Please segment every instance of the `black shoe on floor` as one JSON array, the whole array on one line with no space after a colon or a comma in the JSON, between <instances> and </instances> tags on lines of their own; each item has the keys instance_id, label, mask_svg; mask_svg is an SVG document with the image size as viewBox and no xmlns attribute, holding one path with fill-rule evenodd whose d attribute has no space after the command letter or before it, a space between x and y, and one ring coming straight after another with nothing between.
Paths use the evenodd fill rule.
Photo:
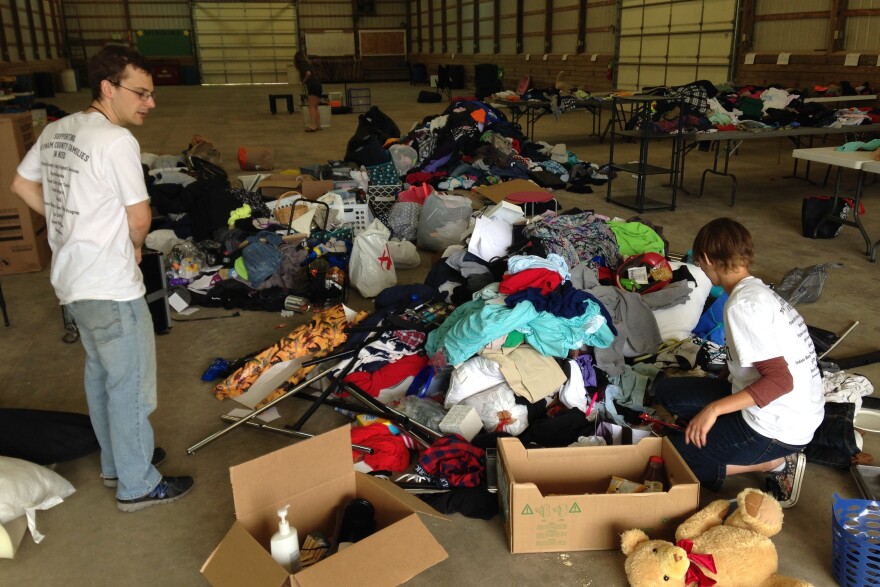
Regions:
<instances>
[{"instance_id":1,"label":"black shoe on floor","mask_svg":"<svg viewBox=\"0 0 880 587\"><path fill-rule=\"evenodd\" d=\"M157 467L166 459L166 452L160 447L154 448L151 464ZM103 477L103 483L106 487L115 488L118 486L118 477Z\"/></svg>"},{"instance_id":2,"label":"black shoe on floor","mask_svg":"<svg viewBox=\"0 0 880 587\"><path fill-rule=\"evenodd\" d=\"M148 494L142 497L128 500L117 499L117 505L118 509L124 512L135 512L156 505L171 503L183 497L191 491L194 481L191 476L173 477L165 476L153 490Z\"/></svg>"}]
</instances>

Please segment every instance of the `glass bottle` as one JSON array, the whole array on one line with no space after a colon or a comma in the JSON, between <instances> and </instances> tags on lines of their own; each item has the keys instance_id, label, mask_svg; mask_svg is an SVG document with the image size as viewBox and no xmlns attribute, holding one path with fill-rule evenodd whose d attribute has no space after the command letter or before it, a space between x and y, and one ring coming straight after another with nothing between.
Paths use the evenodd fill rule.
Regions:
<instances>
[{"instance_id":1,"label":"glass bottle","mask_svg":"<svg viewBox=\"0 0 880 587\"><path fill-rule=\"evenodd\" d=\"M665 477L664 462L661 456L651 456L643 476L643 484L648 487L647 492L664 492Z\"/></svg>"},{"instance_id":2,"label":"glass bottle","mask_svg":"<svg viewBox=\"0 0 880 587\"><path fill-rule=\"evenodd\" d=\"M344 510L342 522L337 539L337 550L341 551L358 541L374 533L376 529L375 512L373 505L365 499L353 499L347 503Z\"/></svg>"}]
</instances>

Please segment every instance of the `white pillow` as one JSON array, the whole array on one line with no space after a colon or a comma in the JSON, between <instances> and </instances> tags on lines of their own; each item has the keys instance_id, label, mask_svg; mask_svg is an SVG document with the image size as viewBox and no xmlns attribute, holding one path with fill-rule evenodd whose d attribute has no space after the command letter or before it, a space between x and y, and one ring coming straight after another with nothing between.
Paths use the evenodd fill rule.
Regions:
<instances>
[{"instance_id":1,"label":"white pillow","mask_svg":"<svg viewBox=\"0 0 880 587\"><path fill-rule=\"evenodd\" d=\"M688 282L690 293L689 299L685 303L653 311L658 325L662 340L682 340L691 338L693 330L701 317L705 303L709 296L713 284L701 269L691 264L687 264L687 268L698 283ZM671 269L676 270L686 264L679 262L670 262Z\"/></svg>"},{"instance_id":2,"label":"white pillow","mask_svg":"<svg viewBox=\"0 0 880 587\"><path fill-rule=\"evenodd\" d=\"M0 523L6 523L23 515L27 516L28 526L36 543L40 542L43 537L36 529L35 520L35 510L46 510L60 503L75 491L74 487L64 478L47 468L24 460L0 456Z\"/></svg>"}]
</instances>

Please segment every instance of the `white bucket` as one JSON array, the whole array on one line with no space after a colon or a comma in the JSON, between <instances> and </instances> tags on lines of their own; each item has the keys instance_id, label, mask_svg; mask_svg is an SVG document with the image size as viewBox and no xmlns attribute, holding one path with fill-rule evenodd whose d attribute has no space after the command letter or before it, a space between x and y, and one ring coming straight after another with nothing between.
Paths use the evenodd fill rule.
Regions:
<instances>
[{"instance_id":1,"label":"white bucket","mask_svg":"<svg viewBox=\"0 0 880 587\"><path fill-rule=\"evenodd\" d=\"M321 122L321 128L329 128L331 125L331 119L332 111L330 105L318 105ZM304 123L307 127L311 123L311 119L309 109L307 103L301 107L303 113Z\"/></svg>"},{"instance_id":2,"label":"white bucket","mask_svg":"<svg viewBox=\"0 0 880 587\"><path fill-rule=\"evenodd\" d=\"M76 78L76 72L72 69L66 69L61 72L61 91L65 93L76 93L78 89Z\"/></svg>"}]
</instances>

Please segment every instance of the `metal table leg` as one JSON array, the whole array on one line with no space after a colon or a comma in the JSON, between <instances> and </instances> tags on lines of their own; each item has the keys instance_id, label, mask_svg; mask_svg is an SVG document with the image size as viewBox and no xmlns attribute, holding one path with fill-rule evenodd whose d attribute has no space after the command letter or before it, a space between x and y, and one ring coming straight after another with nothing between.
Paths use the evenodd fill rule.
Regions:
<instances>
[{"instance_id":1,"label":"metal table leg","mask_svg":"<svg viewBox=\"0 0 880 587\"><path fill-rule=\"evenodd\" d=\"M2 311L3 318L5 326L9 327L10 324L7 312L7 309L4 296L3 297L2 285L0 285L0 311Z\"/></svg>"},{"instance_id":2,"label":"metal table leg","mask_svg":"<svg viewBox=\"0 0 880 587\"><path fill-rule=\"evenodd\" d=\"M841 218L834 213L837 208L837 204L840 199L840 187L843 168L838 166L838 170L835 189L831 207L824 217L818 222L813 232L813 238L817 238L819 228L826 222L833 222L837 224L855 227L859 230L866 244L866 255L874 261L878 247L876 243L872 243L860 218L860 202L863 190L864 182L864 172L860 169L858 170L857 183L854 201L853 220Z\"/></svg>"},{"instance_id":3,"label":"metal table leg","mask_svg":"<svg viewBox=\"0 0 880 587\"><path fill-rule=\"evenodd\" d=\"M716 175L729 177L732 182L732 189L731 193L730 206L733 207L735 203L736 192L737 188L737 179L735 175L729 172L729 164L730 158L739 148L743 142L742 140L727 140L724 150L724 166L723 171L718 171L719 156L721 148L720 142L716 143L713 168L708 168L703 171L700 185L699 198L703 195L706 177L708 173Z\"/></svg>"}]
</instances>

